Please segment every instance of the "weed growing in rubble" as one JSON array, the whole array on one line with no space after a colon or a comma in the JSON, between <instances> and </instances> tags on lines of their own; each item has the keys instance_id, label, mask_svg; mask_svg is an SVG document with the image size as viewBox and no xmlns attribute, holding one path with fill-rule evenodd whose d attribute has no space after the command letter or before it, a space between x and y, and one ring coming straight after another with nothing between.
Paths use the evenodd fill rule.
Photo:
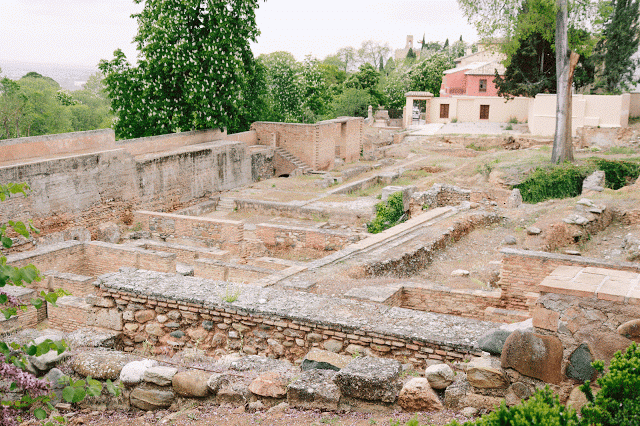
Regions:
<instances>
[{"instance_id":1,"label":"weed growing in rubble","mask_svg":"<svg viewBox=\"0 0 640 426\"><path fill-rule=\"evenodd\" d=\"M379 233L394 226L402 221L406 217L404 213L403 192L400 191L390 195L386 203L383 202L376 204L376 216L374 220L367 224L367 231L373 234Z\"/></svg>"},{"instance_id":2,"label":"weed growing in rubble","mask_svg":"<svg viewBox=\"0 0 640 426\"><path fill-rule=\"evenodd\" d=\"M241 293L241 291L242 290L233 288L230 284L227 284L224 295L222 295L222 300L227 303L232 303L236 301L239 297Z\"/></svg>"}]
</instances>

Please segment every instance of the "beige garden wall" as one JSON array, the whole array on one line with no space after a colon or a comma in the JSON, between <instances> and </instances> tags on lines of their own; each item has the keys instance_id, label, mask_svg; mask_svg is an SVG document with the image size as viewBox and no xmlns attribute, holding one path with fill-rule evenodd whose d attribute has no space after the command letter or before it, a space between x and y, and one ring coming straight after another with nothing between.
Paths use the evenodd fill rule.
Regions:
<instances>
[{"instance_id":1,"label":"beige garden wall","mask_svg":"<svg viewBox=\"0 0 640 426\"><path fill-rule=\"evenodd\" d=\"M481 96L475 97L461 96L448 98L440 97L431 99L431 105L429 109L429 117L428 122L437 123L450 123L454 118L461 122L475 122L479 121L498 122L502 123L507 122L512 118L516 118L519 122L527 121L529 106L531 98L516 98L507 102L501 97L495 97ZM440 118L440 104L449 104L449 118ZM481 104L489 106L489 114L488 119L484 120L480 119Z\"/></svg>"},{"instance_id":2,"label":"beige garden wall","mask_svg":"<svg viewBox=\"0 0 640 426\"><path fill-rule=\"evenodd\" d=\"M637 93L630 93L630 99L629 116L632 117L640 117L640 92L635 92Z\"/></svg>"},{"instance_id":3,"label":"beige garden wall","mask_svg":"<svg viewBox=\"0 0 640 426\"><path fill-rule=\"evenodd\" d=\"M622 128L627 127L630 114L631 98L629 93L620 95L573 95L572 104L572 136L577 136L577 129L583 127ZM531 134L543 136L553 136L555 132L556 109L556 94L538 94L530 105L528 123Z\"/></svg>"}]
</instances>

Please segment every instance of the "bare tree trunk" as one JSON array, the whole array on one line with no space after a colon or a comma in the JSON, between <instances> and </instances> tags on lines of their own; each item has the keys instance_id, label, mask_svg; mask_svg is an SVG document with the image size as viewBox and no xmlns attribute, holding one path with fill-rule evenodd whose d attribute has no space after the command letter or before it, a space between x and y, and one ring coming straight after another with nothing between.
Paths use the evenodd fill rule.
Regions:
<instances>
[{"instance_id":1,"label":"bare tree trunk","mask_svg":"<svg viewBox=\"0 0 640 426\"><path fill-rule=\"evenodd\" d=\"M571 52L568 46L567 5L567 0L556 0L556 4L558 9L556 17L556 32L555 36L556 52L557 101L556 106L556 124L552 155L552 162L557 164L566 161L573 161L572 128L572 101L571 91L573 76L579 57L575 52Z\"/></svg>"}]
</instances>

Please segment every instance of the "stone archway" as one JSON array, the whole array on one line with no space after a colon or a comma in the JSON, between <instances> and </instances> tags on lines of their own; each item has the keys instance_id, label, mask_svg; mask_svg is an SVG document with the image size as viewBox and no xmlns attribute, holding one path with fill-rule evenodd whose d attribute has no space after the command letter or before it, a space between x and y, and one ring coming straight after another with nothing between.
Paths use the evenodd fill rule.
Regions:
<instances>
[{"instance_id":1,"label":"stone archway","mask_svg":"<svg viewBox=\"0 0 640 426\"><path fill-rule=\"evenodd\" d=\"M430 112L430 100L435 96L429 92L413 91L405 93L406 101L406 105L403 112L403 127L407 127L411 125L412 121L412 113L413 109L414 101L419 100L426 100L425 122L429 122Z\"/></svg>"}]
</instances>

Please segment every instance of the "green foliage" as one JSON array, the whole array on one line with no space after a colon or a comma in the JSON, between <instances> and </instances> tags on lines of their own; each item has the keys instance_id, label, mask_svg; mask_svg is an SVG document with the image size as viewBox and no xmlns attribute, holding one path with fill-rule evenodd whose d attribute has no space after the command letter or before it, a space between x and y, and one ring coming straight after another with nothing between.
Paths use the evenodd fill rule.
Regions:
<instances>
[{"instance_id":1,"label":"green foliage","mask_svg":"<svg viewBox=\"0 0 640 426\"><path fill-rule=\"evenodd\" d=\"M20 122L27 103L27 99L20 89L20 85L16 82L7 78L2 78L0 81L0 123L3 129L4 137L9 138L14 134L17 138L20 133Z\"/></svg>"},{"instance_id":2,"label":"green foliage","mask_svg":"<svg viewBox=\"0 0 640 426\"><path fill-rule=\"evenodd\" d=\"M530 399L518 405L508 408L504 403L496 410L472 422L467 422L463 424L466 426L529 426L533 425L556 426L576 426L580 425L580 421L575 411L560 404L558 397L547 387L544 389L538 390ZM461 426L458 422L454 420L449 426Z\"/></svg>"},{"instance_id":3,"label":"green foliage","mask_svg":"<svg viewBox=\"0 0 640 426\"><path fill-rule=\"evenodd\" d=\"M411 82L410 89L416 91L430 91L435 97L439 96L442 80L443 72L448 69L454 68L455 64L449 55L445 53L436 53L416 64L410 72L410 78Z\"/></svg>"},{"instance_id":4,"label":"green foliage","mask_svg":"<svg viewBox=\"0 0 640 426\"><path fill-rule=\"evenodd\" d=\"M589 170L585 167L581 167L567 164L544 168L538 168L523 182L513 187L519 189L524 201L528 203L536 203L550 199L559 199L573 197L580 195L582 188L582 183Z\"/></svg>"},{"instance_id":5,"label":"green foliage","mask_svg":"<svg viewBox=\"0 0 640 426\"><path fill-rule=\"evenodd\" d=\"M371 222L367 224L367 231L373 234L379 233L394 226L402 221L404 214L403 192L400 191L390 195L386 203L383 202L376 204L376 217Z\"/></svg>"},{"instance_id":6,"label":"green foliage","mask_svg":"<svg viewBox=\"0 0 640 426\"><path fill-rule=\"evenodd\" d=\"M595 87L610 93L619 93L630 90L639 81L634 75L639 61L634 56L638 50L640 39L639 32L640 4L639 0L616 0L609 2L613 8L612 13L608 16L604 25L603 38L597 43L595 56L600 65Z\"/></svg>"},{"instance_id":7,"label":"green foliage","mask_svg":"<svg viewBox=\"0 0 640 426\"><path fill-rule=\"evenodd\" d=\"M331 105L333 117L345 116L362 117L366 118L368 115L368 106L374 104L375 100L367 90L353 88L349 88L344 90L341 94L335 97Z\"/></svg>"},{"instance_id":8,"label":"green foliage","mask_svg":"<svg viewBox=\"0 0 640 426\"><path fill-rule=\"evenodd\" d=\"M607 426L621 425L630 426L640 426L640 347L634 342L624 353L617 351L609 366L609 371L597 380L598 385L601 389L594 398L589 382L580 387L585 394L590 402L582 408L582 414L585 424ZM604 365L601 361L592 365L602 373L604 369Z\"/></svg>"},{"instance_id":9,"label":"green foliage","mask_svg":"<svg viewBox=\"0 0 640 426\"><path fill-rule=\"evenodd\" d=\"M234 288L229 284L228 284L225 290L224 296L223 294L222 296L222 300L227 303L232 303L236 301L239 297L241 293L241 289Z\"/></svg>"},{"instance_id":10,"label":"green foliage","mask_svg":"<svg viewBox=\"0 0 640 426\"><path fill-rule=\"evenodd\" d=\"M616 190L628 185L637 179L640 174L640 162L622 161L611 161L598 158L594 158L590 160L596 165L597 169L601 170L605 172L605 181L606 187Z\"/></svg>"},{"instance_id":11,"label":"green foliage","mask_svg":"<svg viewBox=\"0 0 640 426\"><path fill-rule=\"evenodd\" d=\"M136 66L130 65L121 49L116 50L111 61L102 60L98 66L105 76L105 82L117 120L114 125L117 135L129 138L208 128L226 128L231 132L238 130L250 100L246 98L247 74L252 55L248 42L255 41L258 34L255 17L258 0L225 0L221 1L181 0L159 0L144 3L144 9L134 16L139 24L137 37L138 61Z\"/></svg>"},{"instance_id":12,"label":"green foliage","mask_svg":"<svg viewBox=\"0 0 640 426\"><path fill-rule=\"evenodd\" d=\"M378 90L378 87L381 75L371 64L365 63L359 67L359 71L348 76L344 84L345 89L355 89L366 90L373 100L373 106L376 107L385 103L384 95Z\"/></svg>"},{"instance_id":13,"label":"green foliage","mask_svg":"<svg viewBox=\"0 0 640 426\"><path fill-rule=\"evenodd\" d=\"M416 59L416 55L412 48L409 48L408 52L406 56L406 58L412 60L412 59Z\"/></svg>"}]
</instances>

